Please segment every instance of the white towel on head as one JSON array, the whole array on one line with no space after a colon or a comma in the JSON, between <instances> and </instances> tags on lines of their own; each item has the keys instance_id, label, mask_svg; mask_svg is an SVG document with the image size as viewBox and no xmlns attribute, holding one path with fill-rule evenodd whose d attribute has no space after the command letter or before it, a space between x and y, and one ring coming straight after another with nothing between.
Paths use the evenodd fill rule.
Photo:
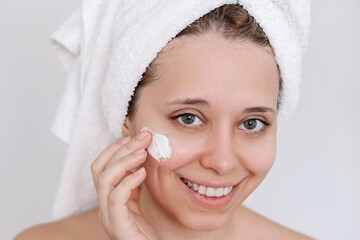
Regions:
<instances>
[{"instance_id":1,"label":"white towel on head","mask_svg":"<svg viewBox=\"0 0 360 240\"><path fill-rule=\"evenodd\" d=\"M54 219L62 218L97 206L97 198L92 179L90 167L92 162L103 149L122 135L121 127L125 120L128 104L137 84L146 68L166 44L179 32L194 21L212 10L224 4L240 4L255 18L267 35L274 50L283 81L283 88L278 116L279 122L286 121L295 109L298 99L302 55L307 44L310 21L310 0L172 0L83 0L83 4L52 36L52 40L68 73L68 78L65 91L58 109L52 130L58 137L69 144L68 152L54 208Z\"/></svg>"}]
</instances>

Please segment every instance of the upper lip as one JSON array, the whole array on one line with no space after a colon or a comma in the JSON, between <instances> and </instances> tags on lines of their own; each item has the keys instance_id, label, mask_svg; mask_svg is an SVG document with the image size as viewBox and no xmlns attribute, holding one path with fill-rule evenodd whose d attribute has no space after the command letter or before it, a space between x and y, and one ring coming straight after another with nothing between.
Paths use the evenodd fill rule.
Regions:
<instances>
[{"instance_id":1,"label":"upper lip","mask_svg":"<svg viewBox=\"0 0 360 240\"><path fill-rule=\"evenodd\" d=\"M195 183L199 185L202 185L207 187L218 188L222 188L234 186L240 183L242 181L238 181L238 182L234 184L230 183L226 184L220 183L216 183L208 181L200 180L193 180L188 178L182 177L180 178L185 179L191 182L191 183Z\"/></svg>"}]
</instances>

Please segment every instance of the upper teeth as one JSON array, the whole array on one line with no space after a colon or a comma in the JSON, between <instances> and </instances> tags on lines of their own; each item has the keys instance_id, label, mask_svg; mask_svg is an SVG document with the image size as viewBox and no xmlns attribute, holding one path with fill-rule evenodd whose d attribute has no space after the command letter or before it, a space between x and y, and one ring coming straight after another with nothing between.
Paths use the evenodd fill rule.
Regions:
<instances>
[{"instance_id":1,"label":"upper teeth","mask_svg":"<svg viewBox=\"0 0 360 240\"><path fill-rule=\"evenodd\" d=\"M182 179L185 184L194 191L199 193L201 195L205 195L208 197L220 197L225 196L229 194L233 188L233 186L221 188L214 188L196 184L197 183L192 183L188 180L186 179Z\"/></svg>"}]
</instances>

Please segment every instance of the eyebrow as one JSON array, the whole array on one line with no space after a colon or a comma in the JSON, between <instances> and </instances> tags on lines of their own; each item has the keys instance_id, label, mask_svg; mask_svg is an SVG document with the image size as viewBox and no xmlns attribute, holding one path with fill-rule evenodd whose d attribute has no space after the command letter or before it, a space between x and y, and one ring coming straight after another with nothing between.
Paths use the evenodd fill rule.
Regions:
<instances>
[{"instance_id":1,"label":"eyebrow","mask_svg":"<svg viewBox=\"0 0 360 240\"><path fill-rule=\"evenodd\" d=\"M170 102L165 103L163 106L166 107L172 105L195 105L210 106L210 105L206 100L199 98L188 98L184 99L176 99Z\"/></svg>"},{"instance_id":2,"label":"eyebrow","mask_svg":"<svg viewBox=\"0 0 360 240\"><path fill-rule=\"evenodd\" d=\"M243 113L247 113L262 112L266 113L267 112L273 112L271 113L275 114L275 110L269 107L251 107L249 108L245 108L243 112Z\"/></svg>"},{"instance_id":3,"label":"eyebrow","mask_svg":"<svg viewBox=\"0 0 360 240\"><path fill-rule=\"evenodd\" d=\"M199 98L187 98L185 99L176 99L172 101L168 102L163 105L163 107L167 107L171 105L193 105L210 106L210 105L206 100ZM275 110L273 108L262 106L259 106L255 107L249 107L244 109L243 112L243 113L247 114L249 113L262 112L266 113L267 112L271 112L274 114L275 114Z\"/></svg>"}]
</instances>

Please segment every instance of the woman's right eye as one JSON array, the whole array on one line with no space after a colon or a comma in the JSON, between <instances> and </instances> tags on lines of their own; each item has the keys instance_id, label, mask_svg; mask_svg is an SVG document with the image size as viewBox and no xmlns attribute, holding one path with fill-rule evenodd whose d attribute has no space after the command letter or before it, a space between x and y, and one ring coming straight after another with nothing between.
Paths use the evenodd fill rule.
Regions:
<instances>
[{"instance_id":1,"label":"woman's right eye","mask_svg":"<svg viewBox=\"0 0 360 240\"><path fill-rule=\"evenodd\" d=\"M180 124L188 126L197 126L201 125L202 121L195 115L187 113L186 114L176 115L178 116L174 117Z\"/></svg>"}]
</instances>

